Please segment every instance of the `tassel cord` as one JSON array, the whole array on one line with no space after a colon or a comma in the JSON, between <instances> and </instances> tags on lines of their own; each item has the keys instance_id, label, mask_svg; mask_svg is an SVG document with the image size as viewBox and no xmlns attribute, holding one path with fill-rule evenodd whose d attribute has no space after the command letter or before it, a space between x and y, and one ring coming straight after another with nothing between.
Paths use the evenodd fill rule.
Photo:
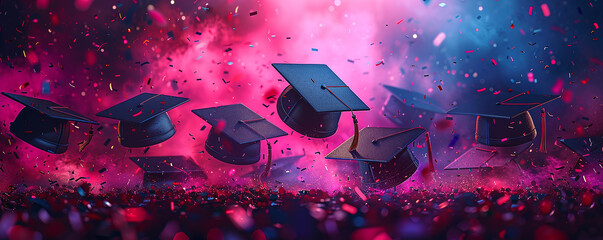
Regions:
<instances>
[{"instance_id":1,"label":"tassel cord","mask_svg":"<svg viewBox=\"0 0 603 240\"><path fill-rule=\"evenodd\" d=\"M540 152L545 153L547 152L546 143L546 113L542 103L538 102L528 103L507 103L507 101L509 101L522 95L528 94L525 92L519 94L509 98L499 103L500 105L517 106L524 106L537 104L541 109L541 133L541 140L539 150Z\"/></svg>"},{"instance_id":2,"label":"tassel cord","mask_svg":"<svg viewBox=\"0 0 603 240\"><path fill-rule=\"evenodd\" d=\"M348 105L333 92L330 88L341 87L350 87L348 86L328 86L322 85L321 88L326 89L330 93L345 106L349 109L352 115L352 118L354 126L354 133L353 140L349 148L349 152L355 151L358 146L359 138L359 127L357 118L353 111L353 109Z\"/></svg>"},{"instance_id":3,"label":"tassel cord","mask_svg":"<svg viewBox=\"0 0 603 240\"><path fill-rule=\"evenodd\" d=\"M90 130L89 130L87 138L82 142L78 144L79 146L79 152L82 152L86 146L90 143L92 138L94 134L93 124L91 122L90 124ZM64 109L69 109L69 107L57 106L50 106L49 108L54 111L67 115L78 118L82 118L88 120L88 121L93 122L93 121L87 118L68 112L61 110Z\"/></svg>"},{"instance_id":4,"label":"tassel cord","mask_svg":"<svg viewBox=\"0 0 603 240\"><path fill-rule=\"evenodd\" d=\"M266 137L258 131L249 125L248 123L253 122L264 120L266 119L264 118L257 118L259 119L243 120L238 121L246 125L247 127L260 136L265 140L266 140L268 151L267 161L265 169L260 176L260 179L264 179L269 176L272 163L272 146L267 137Z\"/></svg>"}]
</instances>

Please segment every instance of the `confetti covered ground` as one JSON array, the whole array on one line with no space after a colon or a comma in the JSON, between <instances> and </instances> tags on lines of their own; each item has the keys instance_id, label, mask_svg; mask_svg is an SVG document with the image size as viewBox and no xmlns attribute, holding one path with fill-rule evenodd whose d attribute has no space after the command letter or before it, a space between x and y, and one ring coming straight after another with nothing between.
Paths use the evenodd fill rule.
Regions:
<instances>
[{"instance_id":1,"label":"confetti covered ground","mask_svg":"<svg viewBox=\"0 0 603 240\"><path fill-rule=\"evenodd\" d=\"M37 149L10 133L10 124L24 106L0 95L0 145L1 239L118 239L324 239L601 239L601 176L603 156L595 154L581 158L561 143L561 139L603 135L603 74L603 49L600 43L603 7L601 1L435 1L431 0L379 1L332 0L324 1L159 0L105 1L97 0L0 0L0 91L51 100L100 122L89 145L80 153L77 143L87 139L89 124L70 123L70 146L65 154L51 154ZM330 160L324 157L353 134L354 127L348 113L343 113L336 135L322 139L310 139L291 130L276 114L276 99L289 84L271 67L272 63L326 63L372 110L357 113L360 127L398 127L384 107L390 95L383 85L391 85L426 95L448 110L476 95L529 92L558 95L561 99L546 105L547 153L538 153L539 141L502 169L444 170L446 166L475 145L475 117L437 114L432 119L422 116L406 116L413 125L427 120L435 161L435 172L426 171L427 153L424 138L409 147L419 161L419 171L395 189L380 191L362 188L357 162ZM265 158L253 165L235 166L215 160L203 148L211 126L191 113L192 109L242 103L290 134L273 141L273 164L270 176L259 184L256 177L264 171ZM191 98L189 102L168 112L177 132L170 140L145 148L125 148L117 140L117 121L95 117L96 113L143 92ZM204 171L204 178L174 183L170 189L151 189L142 186L143 172L129 157L171 155L189 156ZM541 122L534 118L539 132Z\"/></svg>"},{"instance_id":2,"label":"confetti covered ground","mask_svg":"<svg viewBox=\"0 0 603 240\"><path fill-rule=\"evenodd\" d=\"M537 186L530 188L514 190L509 189L461 191L454 190L447 192L436 189L412 189L404 191L365 194L351 189L333 195L320 190L301 191L297 193L289 192L282 188L275 190L261 188L219 187L188 191L173 189L154 190L136 189L94 195L87 192L89 187L85 185L76 189L56 188L45 190L33 189L23 192L12 192L1 197L3 214L0 223L2 238L21 239L60 239L99 238L144 239L149 238L174 239L417 239L600 239L603 233L600 224L603 219L603 213L599 205L603 203L602 195L587 189L570 189L564 188L542 189Z\"/></svg>"}]
</instances>

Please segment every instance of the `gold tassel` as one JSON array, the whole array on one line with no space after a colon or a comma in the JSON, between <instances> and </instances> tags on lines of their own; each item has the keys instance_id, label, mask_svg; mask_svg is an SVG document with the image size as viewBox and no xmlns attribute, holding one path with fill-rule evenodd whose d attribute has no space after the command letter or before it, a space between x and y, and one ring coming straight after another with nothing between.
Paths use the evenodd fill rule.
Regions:
<instances>
[{"instance_id":1,"label":"gold tassel","mask_svg":"<svg viewBox=\"0 0 603 240\"><path fill-rule=\"evenodd\" d=\"M270 172L271 167L272 155L272 148L270 143L269 140L266 140L268 148L268 154L266 166L264 171L261 175L261 179L263 179L267 178Z\"/></svg>"},{"instance_id":2,"label":"gold tassel","mask_svg":"<svg viewBox=\"0 0 603 240\"><path fill-rule=\"evenodd\" d=\"M545 153L547 152L546 143L546 113L544 107L541 107L541 125L542 130L540 146L539 151L543 153Z\"/></svg>"},{"instance_id":3,"label":"gold tassel","mask_svg":"<svg viewBox=\"0 0 603 240\"><path fill-rule=\"evenodd\" d=\"M355 114L352 113L352 117L354 125L354 135L353 140L350 146L349 150L350 152L355 151L358 145L359 139L359 130L358 121Z\"/></svg>"},{"instance_id":4,"label":"gold tassel","mask_svg":"<svg viewBox=\"0 0 603 240\"><path fill-rule=\"evenodd\" d=\"M432 148L430 140L429 132L425 132L426 142L428 152L429 166L430 171L435 171L433 159Z\"/></svg>"},{"instance_id":5,"label":"gold tassel","mask_svg":"<svg viewBox=\"0 0 603 240\"><path fill-rule=\"evenodd\" d=\"M91 123L90 125L90 129L87 137L86 140L78 144L79 146L79 152L82 152L86 146L90 143L94 133L93 125Z\"/></svg>"}]
</instances>

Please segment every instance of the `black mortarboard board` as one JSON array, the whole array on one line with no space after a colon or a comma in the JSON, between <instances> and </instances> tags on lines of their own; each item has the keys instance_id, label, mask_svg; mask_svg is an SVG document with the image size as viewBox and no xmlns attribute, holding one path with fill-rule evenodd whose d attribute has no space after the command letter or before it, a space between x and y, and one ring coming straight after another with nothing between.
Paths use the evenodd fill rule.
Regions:
<instances>
[{"instance_id":1,"label":"black mortarboard board","mask_svg":"<svg viewBox=\"0 0 603 240\"><path fill-rule=\"evenodd\" d=\"M444 169L475 168L479 166L498 167L502 166L524 151L531 146L531 141L536 138L537 132L530 114L528 111L537 107L541 107L542 134L541 151L546 152L545 142L546 136L546 114L542 106L560 97L560 96L532 94L525 92L520 94L502 93L497 95L491 94L479 97L467 103L461 104L457 107L449 111L448 114L467 115L472 115L477 116L475 139L480 145L467 154L463 154ZM488 157L476 157L484 155L488 155ZM493 155L488 153L494 151Z\"/></svg>"},{"instance_id":2,"label":"black mortarboard board","mask_svg":"<svg viewBox=\"0 0 603 240\"><path fill-rule=\"evenodd\" d=\"M337 129L340 116L342 111L364 111L370 109L326 64L294 64L276 63L272 66L291 84L282 93L277 102L277 111L281 119L290 127L297 132L310 137L323 138L333 135ZM353 115L356 124L355 115Z\"/></svg>"},{"instance_id":3,"label":"black mortarboard board","mask_svg":"<svg viewBox=\"0 0 603 240\"><path fill-rule=\"evenodd\" d=\"M410 129L398 128L366 127L359 131L359 139L358 146L355 151L350 152L348 149L354 139L351 138L347 140L331 152L325 158L329 159L348 160L354 160L359 161L362 180L363 184L368 187L382 189L386 189L394 187L411 177L418 167L418 162L407 146L427 130L421 128L412 128Z\"/></svg>"},{"instance_id":4,"label":"black mortarboard board","mask_svg":"<svg viewBox=\"0 0 603 240\"><path fill-rule=\"evenodd\" d=\"M384 115L393 122L402 127L415 126L429 127L436 112L441 114L446 113L446 110L437 102L423 94L404 89L386 85L383 86L392 94L387 100L384 107Z\"/></svg>"},{"instance_id":5,"label":"black mortarboard board","mask_svg":"<svg viewBox=\"0 0 603 240\"><path fill-rule=\"evenodd\" d=\"M592 137L573 138L569 139L561 139L562 143L573 151L582 157L586 157L595 154L599 155L599 154L603 153L603 136L594 136Z\"/></svg>"},{"instance_id":6,"label":"black mortarboard board","mask_svg":"<svg viewBox=\"0 0 603 240\"><path fill-rule=\"evenodd\" d=\"M10 131L17 137L37 148L52 153L57 154L64 153L68 147L68 139L70 132L70 128L69 121L81 122L92 124L98 124L98 123L68 108L48 100L41 99L3 92L2 94L26 106L19 113L10 126Z\"/></svg>"},{"instance_id":7,"label":"black mortarboard board","mask_svg":"<svg viewBox=\"0 0 603 240\"><path fill-rule=\"evenodd\" d=\"M241 165L253 164L260 160L260 146L259 142L263 140L287 135L288 134L242 104L233 104L223 106L192 110L191 111L209 123L212 127L205 143L205 148L210 155L219 160L227 163Z\"/></svg>"},{"instance_id":8,"label":"black mortarboard board","mask_svg":"<svg viewBox=\"0 0 603 240\"><path fill-rule=\"evenodd\" d=\"M198 165L196 165L192 159L182 156L154 156L152 157L131 157L129 158L144 171L143 184L145 186L149 185L162 186L171 186L175 183L182 183L193 178L201 178L206 179L207 177Z\"/></svg>"},{"instance_id":9,"label":"black mortarboard board","mask_svg":"<svg viewBox=\"0 0 603 240\"><path fill-rule=\"evenodd\" d=\"M142 94L120 103L110 108L96 114L98 116L115 119L119 120L118 134L119 142L126 147L146 147L166 141L174 135L176 131L172 122L167 114L168 111L190 100L186 98L171 96L160 94L142 93Z\"/></svg>"}]
</instances>

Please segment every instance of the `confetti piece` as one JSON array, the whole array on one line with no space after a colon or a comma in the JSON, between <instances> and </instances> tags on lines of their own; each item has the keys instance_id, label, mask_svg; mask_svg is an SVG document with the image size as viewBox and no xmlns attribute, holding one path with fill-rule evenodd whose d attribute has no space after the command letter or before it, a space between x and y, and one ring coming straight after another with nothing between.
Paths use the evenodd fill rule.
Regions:
<instances>
[{"instance_id":1,"label":"confetti piece","mask_svg":"<svg viewBox=\"0 0 603 240\"><path fill-rule=\"evenodd\" d=\"M164 26L168 23L167 22L163 16L160 12L153 9L152 9L148 11L150 17L160 26Z\"/></svg>"},{"instance_id":2,"label":"confetti piece","mask_svg":"<svg viewBox=\"0 0 603 240\"><path fill-rule=\"evenodd\" d=\"M434 38L433 42L434 46L439 47L444 40L445 40L446 36L446 34L442 32L441 32Z\"/></svg>"},{"instance_id":3,"label":"confetti piece","mask_svg":"<svg viewBox=\"0 0 603 240\"><path fill-rule=\"evenodd\" d=\"M317 48L313 48L310 50L317 52L319 50Z\"/></svg>"},{"instance_id":4,"label":"confetti piece","mask_svg":"<svg viewBox=\"0 0 603 240\"><path fill-rule=\"evenodd\" d=\"M77 9L81 11L87 11L91 5L93 1L94 0L76 0L75 3L76 10Z\"/></svg>"},{"instance_id":5,"label":"confetti piece","mask_svg":"<svg viewBox=\"0 0 603 240\"><path fill-rule=\"evenodd\" d=\"M527 75L529 83L530 82L534 82L535 80L534 76L532 72L529 72Z\"/></svg>"},{"instance_id":6,"label":"confetti piece","mask_svg":"<svg viewBox=\"0 0 603 240\"><path fill-rule=\"evenodd\" d=\"M509 201L511 196L507 194L504 195L504 196L497 199L496 201L498 205L502 205L508 201Z\"/></svg>"},{"instance_id":7,"label":"confetti piece","mask_svg":"<svg viewBox=\"0 0 603 240\"><path fill-rule=\"evenodd\" d=\"M439 90L442 91L443 89L441 85L438 85Z\"/></svg>"},{"instance_id":8,"label":"confetti piece","mask_svg":"<svg viewBox=\"0 0 603 240\"><path fill-rule=\"evenodd\" d=\"M600 28L599 27L598 23L594 22L596 23L593 23L593 24L595 28L596 29Z\"/></svg>"},{"instance_id":9,"label":"confetti piece","mask_svg":"<svg viewBox=\"0 0 603 240\"><path fill-rule=\"evenodd\" d=\"M497 65L497 63L495 59L491 59L492 64L495 66Z\"/></svg>"},{"instance_id":10,"label":"confetti piece","mask_svg":"<svg viewBox=\"0 0 603 240\"><path fill-rule=\"evenodd\" d=\"M530 5L528 14L531 15L532 15L533 11L533 7L531 6Z\"/></svg>"},{"instance_id":11,"label":"confetti piece","mask_svg":"<svg viewBox=\"0 0 603 240\"><path fill-rule=\"evenodd\" d=\"M30 83L28 82L25 83L19 86L19 90L22 90L28 87Z\"/></svg>"},{"instance_id":12,"label":"confetti piece","mask_svg":"<svg viewBox=\"0 0 603 240\"><path fill-rule=\"evenodd\" d=\"M468 50L466 51L464 52L466 53L472 53L476 50Z\"/></svg>"},{"instance_id":13,"label":"confetti piece","mask_svg":"<svg viewBox=\"0 0 603 240\"><path fill-rule=\"evenodd\" d=\"M189 240L190 238L183 232L179 232L175 234L173 240ZM261 239L263 238L256 238L252 237L252 239ZM266 239L265 236L263 239Z\"/></svg>"},{"instance_id":14,"label":"confetti piece","mask_svg":"<svg viewBox=\"0 0 603 240\"><path fill-rule=\"evenodd\" d=\"M147 217L147 211L140 207L135 207L137 208L126 208L125 211L125 217L128 222L140 222L144 221Z\"/></svg>"},{"instance_id":15,"label":"confetti piece","mask_svg":"<svg viewBox=\"0 0 603 240\"><path fill-rule=\"evenodd\" d=\"M251 16L254 16L258 14L258 12L256 11L252 12L251 11L249 15Z\"/></svg>"},{"instance_id":16,"label":"confetti piece","mask_svg":"<svg viewBox=\"0 0 603 240\"><path fill-rule=\"evenodd\" d=\"M133 117L137 117L137 116L141 115L142 111L141 109L141 111L137 112L139 113L133 114Z\"/></svg>"},{"instance_id":17,"label":"confetti piece","mask_svg":"<svg viewBox=\"0 0 603 240\"><path fill-rule=\"evenodd\" d=\"M487 89L485 88L480 88L482 89L478 89L477 92L483 92Z\"/></svg>"},{"instance_id":18,"label":"confetti piece","mask_svg":"<svg viewBox=\"0 0 603 240\"><path fill-rule=\"evenodd\" d=\"M550 15L550 10L547 4L545 3L544 2L541 6L541 9L543 13L544 17L549 17Z\"/></svg>"},{"instance_id":19,"label":"confetti piece","mask_svg":"<svg viewBox=\"0 0 603 240\"><path fill-rule=\"evenodd\" d=\"M398 21L397 24L399 24L405 20L403 19L402 19Z\"/></svg>"},{"instance_id":20,"label":"confetti piece","mask_svg":"<svg viewBox=\"0 0 603 240\"><path fill-rule=\"evenodd\" d=\"M355 190L356 194L358 194L359 197L364 201L368 200L367 199L367 198L361 190L356 186L354 190Z\"/></svg>"},{"instance_id":21,"label":"confetti piece","mask_svg":"<svg viewBox=\"0 0 603 240\"><path fill-rule=\"evenodd\" d=\"M561 100L566 103L570 103L572 101L573 97L573 92L570 90L566 90L568 89L564 90L563 91L561 95Z\"/></svg>"},{"instance_id":22,"label":"confetti piece","mask_svg":"<svg viewBox=\"0 0 603 240\"><path fill-rule=\"evenodd\" d=\"M346 203L343 203L341 207L343 211L348 212L348 213L353 215L357 213L357 208Z\"/></svg>"},{"instance_id":23,"label":"confetti piece","mask_svg":"<svg viewBox=\"0 0 603 240\"><path fill-rule=\"evenodd\" d=\"M562 79L560 78L559 77L553 86L552 85L551 91L552 93L557 95L561 93L563 89L563 84L564 84Z\"/></svg>"}]
</instances>

